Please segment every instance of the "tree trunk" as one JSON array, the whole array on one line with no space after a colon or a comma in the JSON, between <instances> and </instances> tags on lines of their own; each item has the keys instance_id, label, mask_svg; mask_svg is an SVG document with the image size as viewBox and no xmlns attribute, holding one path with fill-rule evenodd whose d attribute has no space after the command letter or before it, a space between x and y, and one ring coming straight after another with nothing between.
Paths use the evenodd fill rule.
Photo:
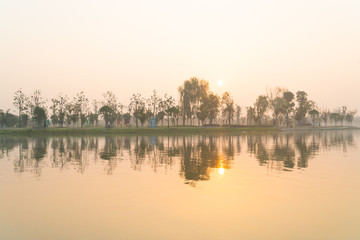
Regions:
<instances>
[{"instance_id":1,"label":"tree trunk","mask_svg":"<svg viewBox=\"0 0 360 240\"><path fill-rule=\"evenodd\" d=\"M20 128L21 116L21 112L19 107L19 111L18 122L18 128Z\"/></svg>"}]
</instances>

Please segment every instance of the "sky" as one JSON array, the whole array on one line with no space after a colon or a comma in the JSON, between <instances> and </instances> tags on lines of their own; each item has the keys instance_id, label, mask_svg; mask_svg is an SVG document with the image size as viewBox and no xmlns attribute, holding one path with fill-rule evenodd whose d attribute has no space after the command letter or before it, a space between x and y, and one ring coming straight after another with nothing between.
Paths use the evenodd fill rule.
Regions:
<instances>
[{"instance_id":1,"label":"sky","mask_svg":"<svg viewBox=\"0 0 360 240\"><path fill-rule=\"evenodd\" d=\"M36 89L40 89L48 100L62 93L72 97L82 90L91 99L101 100L104 92L111 90L123 104L127 105L132 94L139 93L147 99L155 88L161 96L167 93L178 99L177 89L183 81L193 76L210 81L211 91L220 94L229 90L239 106L248 106L253 104L258 95L266 93L267 89L279 86L294 92L302 89L321 107L335 108L344 105L351 109L360 110L360 1L319 1L315 0L309 1L226 1L193 0L171 1L94 1L86 0L38 1L0 0L0 109L15 108L12 103L14 94L20 87L28 96ZM217 85L219 81L223 82L222 86Z\"/></svg>"}]
</instances>

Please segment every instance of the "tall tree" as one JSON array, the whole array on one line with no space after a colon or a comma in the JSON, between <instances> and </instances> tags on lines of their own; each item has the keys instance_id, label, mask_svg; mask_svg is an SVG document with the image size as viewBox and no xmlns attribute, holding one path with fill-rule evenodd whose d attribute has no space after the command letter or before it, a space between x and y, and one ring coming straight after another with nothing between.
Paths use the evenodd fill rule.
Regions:
<instances>
[{"instance_id":1,"label":"tall tree","mask_svg":"<svg viewBox=\"0 0 360 240\"><path fill-rule=\"evenodd\" d=\"M240 124L241 110L242 110L240 106L236 104L235 108L236 120L236 124L239 125Z\"/></svg>"},{"instance_id":2,"label":"tall tree","mask_svg":"<svg viewBox=\"0 0 360 240\"><path fill-rule=\"evenodd\" d=\"M51 120L53 125L57 125L59 122L58 110L59 102L59 101L60 100L52 98L54 99L51 99L52 104L51 104L50 108L52 111L52 115L50 117Z\"/></svg>"},{"instance_id":3,"label":"tall tree","mask_svg":"<svg viewBox=\"0 0 360 240\"><path fill-rule=\"evenodd\" d=\"M283 97L286 101L285 107L286 125L288 128L289 126L289 117L290 115L294 110L295 103L293 102L294 98L294 94L292 92L288 91L283 93Z\"/></svg>"},{"instance_id":4,"label":"tall tree","mask_svg":"<svg viewBox=\"0 0 360 240\"><path fill-rule=\"evenodd\" d=\"M148 99L149 108L150 108L152 113L152 117L155 118L155 116L156 116L159 105L162 100L161 97L159 97L156 90L153 90L153 94L151 95L150 99Z\"/></svg>"},{"instance_id":5,"label":"tall tree","mask_svg":"<svg viewBox=\"0 0 360 240\"><path fill-rule=\"evenodd\" d=\"M225 92L222 96L221 100L222 108L223 117L224 117L228 120L229 128L231 125L231 120L233 119L234 111L235 113L234 105L234 101L232 97L229 92Z\"/></svg>"},{"instance_id":6,"label":"tall tree","mask_svg":"<svg viewBox=\"0 0 360 240\"><path fill-rule=\"evenodd\" d=\"M354 111L350 111L346 114L345 119L346 120L348 125L352 125L353 120L355 115L357 111L355 109Z\"/></svg>"},{"instance_id":7,"label":"tall tree","mask_svg":"<svg viewBox=\"0 0 360 240\"><path fill-rule=\"evenodd\" d=\"M183 125L185 125L185 119L187 118L191 120L190 124L192 124L192 117L195 116L199 109L203 98L207 96L209 89L209 85L208 81L204 80L200 80L195 77L193 77L188 80L184 81L183 85L178 88L178 89L180 96L180 103L182 106L183 121Z\"/></svg>"},{"instance_id":8,"label":"tall tree","mask_svg":"<svg viewBox=\"0 0 360 240\"><path fill-rule=\"evenodd\" d=\"M287 116L287 113L288 103L286 99L282 97L277 97L271 101L271 106L273 113L274 118L275 126L278 126L279 125L278 120L279 116L282 115Z\"/></svg>"},{"instance_id":9,"label":"tall tree","mask_svg":"<svg viewBox=\"0 0 360 240\"><path fill-rule=\"evenodd\" d=\"M76 103L76 98L74 98L73 101L69 102L68 101L65 107L66 109L67 124L70 125L72 122L72 124L74 128L79 119L79 109L80 109L77 102Z\"/></svg>"},{"instance_id":10,"label":"tall tree","mask_svg":"<svg viewBox=\"0 0 360 240\"><path fill-rule=\"evenodd\" d=\"M90 123L93 127L94 125L98 126L98 122L99 110L99 102L97 100L93 100L92 104L93 108L93 111L90 113L89 118Z\"/></svg>"},{"instance_id":11,"label":"tall tree","mask_svg":"<svg viewBox=\"0 0 360 240\"><path fill-rule=\"evenodd\" d=\"M55 107L55 112L53 108L53 115L55 114L57 117L58 125L59 123L60 127L63 127L65 121L67 106L69 102L69 98L65 95L61 94L59 94L57 98L51 100L53 104L53 107Z\"/></svg>"},{"instance_id":12,"label":"tall tree","mask_svg":"<svg viewBox=\"0 0 360 240\"><path fill-rule=\"evenodd\" d=\"M338 110L340 115L340 120L342 126L343 124L343 123L347 114L347 107L345 106L343 106Z\"/></svg>"},{"instance_id":13,"label":"tall tree","mask_svg":"<svg viewBox=\"0 0 360 240\"><path fill-rule=\"evenodd\" d=\"M322 109L324 110L321 110L320 115L320 117L323 121L325 125L326 126L327 126L327 122L331 113L330 110L326 109Z\"/></svg>"},{"instance_id":14,"label":"tall tree","mask_svg":"<svg viewBox=\"0 0 360 240\"><path fill-rule=\"evenodd\" d=\"M215 120L219 112L220 102L220 97L217 95L211 92L207 95L208 96L203 97L197 117L203 122L207 119L211 120L210 121L210 125L211 123L212 125L214 118Z\"/></svg>"},{"instance_id":15,"label":"tall tree","mask_svg":"<svg viewBox=\"0 0 360 240\"><path fill-rule=\"evenodd\" d=\"M172 125L175 125L175 121L177 126L178 125L178 121L180 113L180 107L178 106L174 106L169 109L171 115L172 121Z\"/></svg>"},{"instance_id":16,"label":"tall tree","mask_svg":"<svg viewBox=\"0 0 360 240\"><path fill-rule=\"evenodd\" d=\"M190 90L191 86L189 81L187 80L185 81L184 81L183 85L178 88L178 90L180 97L181 113L183 122L183 126L185 126L186 117L187 118L191 117L190 95Z\"/></svg>"},{"instance_id":17,"label":"tall tree","mask_svg":"<svg viewBox=\"0 0 360 240\"><path fill-rule=\"evenodd\" d=\"M133 94L133 95L130 100L130 108L132 111L135 118L136 126L138 129L138 123L139 117L141 117L144 112L145 115L145 101L141 96L141 94L137 93L139 94Z\"/></svg>"},{"instance_id":18,"label":"tall tree","mask_svg":"<svg viewBox=\"0 0 360 240\"><path fill-rule=\"evenodd\" d=\"M197 117L202 123L203 126L205 120L208 118L209 118L209 103L208 99L204 99L204 100L200 106L199 111L197 113Z\"/></svg>"},{"instance_id":19,"label":"tall tree","mask_svg":"<svg viewBox=\"0 0 360 240\"><path fill-rule=\"evenodd\" d=\"M14 100L13 102L14 106L18 109L18 117L19 115L18 122L18 126L20 129L21 125L21 122L22 112L26 110L28 106L27 105L28 99L21 89L19 89L19 90L15 92Z\"/></svg>"},{"instance_id":20,"label":"tall tree","mask_svg":"<svg viewBox=\"0 0 360 240\"><path fill-rule=\"evenodd\" d=\"M34 113L35 113L34 111L35 107L39 107L45 110L45 117L46 115L46 110L45 105L47 101L42 95L42 92L39 90L35 90L31 96L28 102L28 110L32 116L33 120L35 118ZM39 111L38 109L37 113Z\"/></svg>"},{"instance_id":21,"label":"tall tree","mask_svg":"<svg viewBox=\"0 0 360 240\"><path fill-rule=\"evenodd\" d=\"M80 120L81 126L82 128L85 123L86 122L89 109L88 107L89 101L89 100L85 95L83 91L79 92L81 93L77 93L75 100L76 111L78 112Z\"/></svg>"},{"instance_id":22,"label":"tall tree","mask_svg":"<svg viewBox=\"0 0 360 240\"><path fill-rule=\"evenodd\" d=\"M46 118L47 118L45 109L39 106L36 106L33 111L33 119L37 124L38 127L46 127Z\"/></svg>"},{"instance_id":23,"label":"tall tree","mask_svg":"<svg viewBox=\"0 0 360 240\"><path fill-rule=\"evenodd\" d=\"M220 103L220 98L218 95L211 92L210 92L207 98L206 98L208 102L209 108L209 116L210 124L213 124L213 122L217 117L219 113L220 109L219 110L220 106L221 102Z\"/></svg>"},{"instance_id":24,"label":"tall tree","mask_svg":"<svg viewBox=\"0 0 360 240\"><path fill-rule=\"evenodd\" d=\"M340 120L341 122L341 117L339 113L338 112L334 112L332 113L331 113L329 117L331 121L335 124L336 127L337 125L337 124Z\"/></svg>"},{"instance_id":25,"label":"tall tree","mask_svg":"<svg viewBox=\"0 0 360 240\"><path fill-rule=\"evenodd\" d=\"M9 124L10 109L8 109L5 111L4 111L0 109L0 127L6 128Z\"/></svg>"},{"instance_id":26,"label":"tall tree","mask_svg":"<svg viewBox=\"0 0 360 240\"><path fill-rule=\"evenodd\" d=\"M297 120L298 124L299 125L303 124L303 123L305 119L306 115L309 111L310 110L315 107L315 105L312 101L308 100L307 96L308 96L306 92L302 91L298 91L296 94L296 96L297 106L295 110L294 119Z\"/></svg>"},{"instance_id":27,"label":"tall tree","mask_svg":"<svg viewBox=\"0 0 360 240\"><path fill-rule=\"evenodd\" d=\"M285 100L283 97L283 94L288 91L287 89L279 87L275 87L275 88L267 90L267 98L269 103L269 107L272 111L273 116L274 120L274 125L277 126L278 124L278 119L281 114L284 114L284 110Z\"/></svg>"},{"instance_id":28,"label":"tall tree","mask_svg":"<svg viewBox=\"0 0 360 240\"><path fill-rule=\"evenodd\" d=\"M254 107L250 107L249 109L253 119L254 120L256 125L260 125L261 124L261 120L264 116L268 108L268 104L269 105L267 97L264 95L260 95L256 100L255 104L254 102Z\"/></svg>"},{"instance_id":29,"label":"tall tree","mask_svg":"<svg viewBox=\"0 0 360 240\"><path fill-rule=\"evenodd\" d=\"M315 126L315 122L316 118L319 116L319 111L315 110L317 109L313 109L309 111L309 115L311 116L313 126Z\"/></svg>"},{"instance_id":30,"label":"tall tree","mask_svg":"<svg viewBox=\"0 0 360 240\"><path fill-rule=\"evenodd\" d=\"M38 106L39 107L45 108L44 104L45 105L47 101L42 95L42 92L39 90L35 90L31 96L30 95L29 103L29 107L28 107L31 113L33 113L34 108Z\"/></svg>"},{"instance_id":31,"label":"tall tree","mask_svg":"<svg viewBox=\"0 0 360 240\"><path fill-rule=\"evenodd\" d=\"M105 128L110 128L111 124L110 125L111 118L114 113L114 112L113 108L107 105L103 105L105 106L102 106L99 110L100 115L102 115L105 122Z\"/></svg>"},{"instance_id":32,"label":"tall tree","mask_svg":"<svg viewBox=\"0 0 360 240\"><path fill-rule=\"evenodd\" d=\"M168 127L169 129L170 124L169 124L170 122L171 108L174 107L175 103L175 101L173 97L167 94L164 95L164 100L162 100L161 105L162 105L162 109L164 109L164 111L166 114L167 115Z\"/></svg>"}]
</instances>

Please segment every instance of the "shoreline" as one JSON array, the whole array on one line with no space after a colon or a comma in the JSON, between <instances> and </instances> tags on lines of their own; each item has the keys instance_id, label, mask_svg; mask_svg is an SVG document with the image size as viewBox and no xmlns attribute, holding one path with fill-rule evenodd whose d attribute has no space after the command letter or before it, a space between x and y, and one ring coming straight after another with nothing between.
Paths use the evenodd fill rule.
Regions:
<instances>
[{"instance_id":1,"label":"shoreline","mask_svg":"<svg viewBox=\"0 0 360 240\"><path fill-rule=\"evenodd\" d=\"M180 134L184 135L193 134L236 134L259 133L274 133L287 132L310 131L348 130L359 130L360 128L352 126L322 127L296 127L290 128L268 127L198 127L196 126L192 127L188 126L184 127L171 127L170 128L164 127L151 128L147 127L139 128L112 128L108 129L104 128L53 128L42 129L32 128L18 128L0 129L0 136L22 136L45 135L51 136L62 135L145 135L154 134L158 135L171 134Z\"/></svg>"}]
</instances>

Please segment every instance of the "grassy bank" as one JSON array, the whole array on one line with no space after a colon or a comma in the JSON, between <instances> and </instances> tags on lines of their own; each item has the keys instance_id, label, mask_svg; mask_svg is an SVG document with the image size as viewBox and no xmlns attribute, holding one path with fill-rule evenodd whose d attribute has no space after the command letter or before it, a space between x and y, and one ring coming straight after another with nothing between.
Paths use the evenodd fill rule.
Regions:
<instances>
[{"instance_id":1,"label":"grassy bank","mask_svg":"<svg viewBox=\"0 0 360 240\"><path fill-rule=\"evenodd\" d=\"M163 127L159 127L154 129L146 127L142 128L112 128L108 129L102 128L50 128L46 129L24 128L14 128L4 129L0 130L0 135L68 135L137 135L170 134L222 134L258 132L278 132L280 128L264 127L220 127L169 127L171 128Z\"/></svg>"},{"instance_id":2,"label":"grassy bank","mask_svg":"<svg viewBox=\"0 0 360 240\"><path fill-rule=\"evenodd\" d=\"M108 129L102 128L50 128L46 129L24 128L18 128L0 129L0 135L21 135L25 136L42 135L50 135L48 136L57 135L146 135L183 134L234 134L257 133L269 133L295 131L308 131L331 130L360 129L357 127L309 127L287 128L259 127L184 127L159 127L154 129L146 127L142 128L112 128Z\"/></svg>"}]
</instances>

